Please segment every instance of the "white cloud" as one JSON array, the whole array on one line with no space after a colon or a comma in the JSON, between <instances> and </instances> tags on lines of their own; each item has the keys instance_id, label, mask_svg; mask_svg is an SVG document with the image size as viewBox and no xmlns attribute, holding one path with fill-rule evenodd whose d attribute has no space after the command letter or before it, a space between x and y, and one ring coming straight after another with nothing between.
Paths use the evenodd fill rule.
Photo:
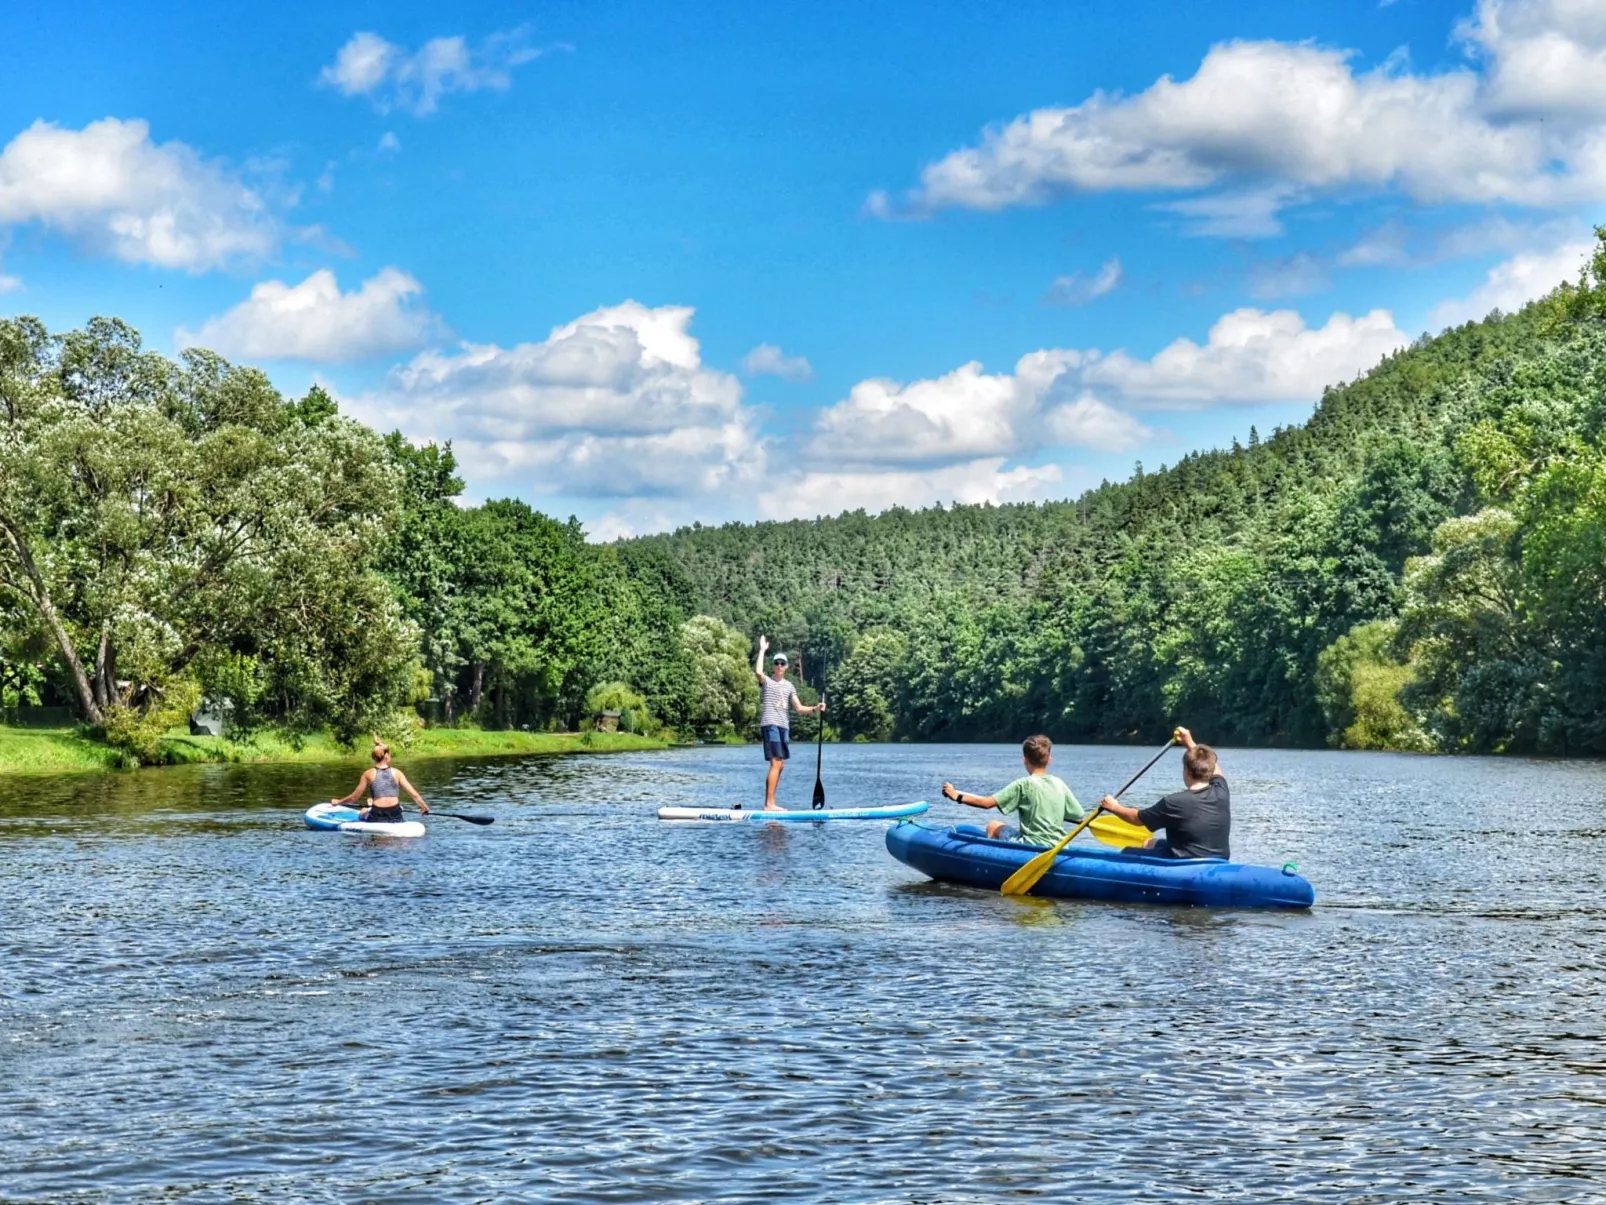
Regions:
<instances>
[{"instance_id":1,"label":"white cloud","mask_svg":"<svg viewBox=\"0 0 1606 1205\"><path fill-rule=\"evenodd\" d=\"M1043 298L1045 304L1070 307L1082 306L1110 293L1120 285L1124 277L1124 270L1119 258L1115 257L1105 262L1091 278L1078 271L1059 277L1052 281Z\"/></svg>"},{"instance_id":2,"label":"white cloud","mask_svg":"<svg viewBox=\"0 0 1606 1205\"><path fill-rule=\"evenodd\" d=\"M778 345L763 343L750 350L742 361L742 371L749 376L768 374L799 382L811 380L814 376L812 365L805 356L787 356Z\"/></svg>"},{"instance_id":3,"label":"white cloud","mask_svg":"<svg viewBox=\"0 0 1606 1205\"><path fill-rule=\"evenodd\" d=\"M1211 327L1205 345L1180 337L1149 360L1137 359L1120 350L1110 354L1065 352L1065 371L1090 392L1116 405L1153 409L1196 408L1217 404L1315 401L1325 386L1345 382L1410 342L1386 310L1375 310L1358 318L1335 312L1322 327L1311 329L1294 310L1264 311L1246 307L1224 315Z\"/></svg>"},{"instance_id":4,"label":"white cloud","mask_svg":"<svg viewBox=\"0 0 1606 1205\"><path fill-rule=\"evenodd\" d=\"M128 262L199 272L236 262L260 260L273 254L282 232L262 197L231 170L179 142L153 143L146 121L106 118L75 131L38 120L0 150L0 226L36 222L65 235L87 249Z\"/></svg>"},{"instance_id":5,"label":"white cloud","mask_svg":"<svg viewBox=\"0 0 1606 1205\"><path fill-rule=\"evenodd\" d=\"M380 138L378 144L378 150L385 152L398 152L401 148L400 140L394 132L387 131Z\"/></svg>"},{"instance_id":6,"label":"white cloud","mask_svg":"<svg viewBox=\"0 0 1606 1205\"><path fill-rule=\"evenodd\" d=\"M1414 230L1395 218L1367 232L1337 255L1336 262L1343 267L1424 267L1460 259L1554 247L1587 235L1575 218L1557 218L1544 221L1518 221L1498 214L1441 229Z\"/></svg>"},{"instance_id":7,"label":"white cloud","mask_svg":"<svg viewBox=\"0 0 1606 1205\"><path fill-rule=\"evenodd\" d=\"M1577 282L1584 262L1593 250L1594 243L1586 238L1539 250L1531 250L1515 255L1490 269L1483 282L1466 297L1448 300L1434 307L1429 316L1430 328L1439 329L1471 320L1480 320L1496 309L1509 313L1517 311L1530 302L1546 295L1564 282Z\"/></svg>"},{"instance_id":8,"label":"white cloud","mask_svg":"<svg viewBox=\"0 0 1606 1205\"><path fill-rule=\"evenodd\" d=\"M990 457L922 470L882 469L875 471L823 470L769 479L755 497L759 518L782 519L840 513L862 508L873 513L894 506L919 507L952 502L971 504L1023 501L1042 497L1062 480L1058 466L1004 468L1004 458Z\"/></svg>"},{"instance_id":9,"label":"white cloud","mask_svg":"<svg viewBox=\"0 0 1606 1205\"><path fill-rule=\"evenodd\" d=\"M515 477L533 494L567 493L606 497L713 494L760 475L763 453L753 409L742 404L742 389L735 377L703 366L698 341L689 334L691 307L648 307L628 300L555 328L545 340L506 348L465 343L453 352L427 351L391 372L381 389L350 401L352 412L382 427L398 426L415 439L451 439L466 470L479 482Z\"/></svg>"},{"instance_id":10,"label":"white cloud","mask_svg":"<svg viewBox=\"0 0 1606 1205\"><path fill-rule=\"evenodd\" d=\"M1044 203L1071 194L1108 191L1193 192L1223 187L1227 193L1172 205L1202 219L1209 233L1274 233L1277 209L1304 196L1394 190L1422 203L1468 202L1563 206L1598 197L1606 187L1606 133L1598 125L1545 119L1606 109L1606 43L1599 0L1481 0L1478 20L1461 31L1486 59L1487 75L1469 67L1430 74L1413 73L1399 54L1370 70L1357 70L1349 52L1308 44L1240 41L1213 46L1193 76L1180 82L1167 75L1132 97L1099 92L1073 107L1039 109L984 131L980 140L929 165L901 204L880 192L866 204L871 214L922 213L953 206L985 210ZM1530 76L1543 63L1554 71L1543 85Z\"/></svg>"},{"instance_id":11,"label":"white cloud","mask_svg":"<svg viewBox=\"0 0 1606 1205\"><path fill-rule=\"evenodd\" d=\"M332 272L322 268L294 287L276 280L256 284L248 299L193 331L181 328L174 337L180 347L201 346L239 359L291 359L322 363L343 363L422 346L440 326L437 318L417 302L424 292L422 284L406 273L389 266L352 292L342 293Z\"/></svg>"},{"instance_id":12,"label":"white cloud","mask_svg":"<svg viewBox=\"0 0 1606 1205\"><path fill-rule=\"evenodd\" d=\"M974 361L943 376L904 384L881 378L858 382L846 399L820 412L805 452L812 463L834 465L940 465L946 462L1012 457L1051 445L1088 447L1106 451L1123 451L1153 434L1140 421L1082 390L1067 371L1084 353L1040 350L1021 358L1013 374L988 374Z\"/></svg>"},{"instance_id":13,"label":"white cloud","mask_svg":"<svg viewBox=\"0 0 1606 1205\"><path fill-rule=\"evenodd\" d=\"M1157 435L1133 411L1200 408L1217 404L1316 401L1325 386L1346 381L1410 342L1385 310L1354 318L1337 312L1320 328L1310 329L1296 312L1243 309L1224 315L1212 326L1205 344L1179 338L1150 359L1139 359L1124 351L1045 349L1023 356L1010 374L987 374L973 361L941 377L905 383L876 378L857 383L847 398L821 411L805 451L806 461L852 472L856 466L934 466L993 457L1002 461L1050 447L1086 447L1109 453L1129 449Z\"/></svg>"},{"instance_id":14,"label":"white cloud","mask_svg":"<svg viewBox=\"0 0 1606 1205\"><path fill-rule=\"evenodd\" d=\"M1520 120L1588 120L1606 113L1606 7L1597 0L1479 0L1475 16L1458 27L1456 34L1487 57L1486 108L1497 117Z\"/></svg>"},{"instance_id":15,"label":"white cloud","mask_svg":"<svg viewBox=\"0 0 1606 1205\"><path fill-rule=\"evenodd\" d=\"M524 46L522 29L488 36L478 47L471 47L463 36L436 37L412 53L371 31L358 32L338 51L335 62L321 70L319 82L349 96L365 95L381 113L398 107L421 116L435 111L442 96L455 92L473 92L485 89L504 91L511 86L513 69L540 56L541 51Z\"/></svg>"},{"instance_id":16,"label":"white cloud","mask_svg":"<svg viewBox=\"0 0 1606 1205\"><path fill-rule=\"evenodd\" d=\"M1303 190L1280 184L1274 184L1190 198L1158 205L1157 209L1183 215L1187 220L1183 226L1183 233L1191 236L1248 239L1277 237L1285 231L1279 212L1301 198Z\"/></svg>"}]
</instances>

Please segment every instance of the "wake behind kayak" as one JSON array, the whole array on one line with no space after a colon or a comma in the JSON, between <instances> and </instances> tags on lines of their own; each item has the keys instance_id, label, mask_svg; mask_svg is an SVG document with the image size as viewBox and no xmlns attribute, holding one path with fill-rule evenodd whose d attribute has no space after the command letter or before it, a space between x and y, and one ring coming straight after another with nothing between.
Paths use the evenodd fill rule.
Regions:
<instances>
[{"instance_id":1,"label":"wake behind kayak","mask_svg":"<svg viewBox=\"0 0 1606 1205\"><path fill-rule=\"evenodd\" d=\"M928 810L929 804L923 801L875 807L783 810L670 807L660 808L657 813L659 820L676 821L731 822L751 821L792 823L861 820L892 820L918 815Z\"/></svg>"}]
</instances>

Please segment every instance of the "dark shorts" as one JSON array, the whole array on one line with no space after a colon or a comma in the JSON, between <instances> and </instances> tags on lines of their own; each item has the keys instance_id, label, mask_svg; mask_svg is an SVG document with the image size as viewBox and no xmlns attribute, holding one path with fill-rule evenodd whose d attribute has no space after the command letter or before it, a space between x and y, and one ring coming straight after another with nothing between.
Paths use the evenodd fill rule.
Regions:
<instances>
[{"instance_id":1,"label":"dark shorts","mask_svg":"<svg viewBox=\"0 0 1606 1205\"><path fill-rule=\"evenodd\" d=\"M394 806L382 808L375 806L371 806L367 809L367 813L363 818L366 823L402 823L404 819L403 810L399 804Z\"/></svg>"},{"instance_id":2,"label":"dark shorts","mask_svg":"<svg viewBox=\"0 0 1606 1205\"><path fill-rule=\"evenodd\" d=\"M789 729L771 725L761 727L761 737L765 760L778 760L784 761L789 759Z\"/></svg>"}]
</instances>

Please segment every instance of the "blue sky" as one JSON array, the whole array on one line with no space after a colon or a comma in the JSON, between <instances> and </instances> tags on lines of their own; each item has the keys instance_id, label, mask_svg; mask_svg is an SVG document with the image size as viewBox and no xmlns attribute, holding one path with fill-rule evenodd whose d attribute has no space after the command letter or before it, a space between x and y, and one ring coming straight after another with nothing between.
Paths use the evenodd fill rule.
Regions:
<instances>
[{"instance_id":1,"label":"blue sky","mask_svg":"<svg viewBox=\"0 0 1606 1205\"><path fill-rule=\"evenodd\" d=\"M1348 378L1420 333L1530 299L1574 273L1606 197L1606 6L1590 0L1208 5L1100 0L1074 5L277 4L221 15L216 6L44 5L9 17L0 59L0 313L34 313L63 330L99 313L123 316L163 352L198 344L264 368L290 393L321 381L355 417L423 439L453 439L473 498L513 494L555 514L578 513L599 538L671 525L947 501L1057 497L1308 415L1323 385Z\"/></svg>"}]
</instances>

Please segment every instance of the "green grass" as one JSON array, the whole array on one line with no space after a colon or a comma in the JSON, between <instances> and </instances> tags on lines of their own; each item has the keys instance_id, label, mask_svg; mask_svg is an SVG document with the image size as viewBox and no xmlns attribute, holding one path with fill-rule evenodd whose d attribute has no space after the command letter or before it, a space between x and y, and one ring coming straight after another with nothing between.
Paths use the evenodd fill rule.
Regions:
<instances>
[{"instance_id":1,"label":"green grass","mask_svg":"<svg viewBox=\"0 0 1606 1205\"><path fill-rule=\"evenodd\" d=\"M33 774L97 771L117 768L122 760L117 753L104 745L80 736L74 728L13 728L0 726L0 773Z\"/></svg>"},{"instance_id":2,"label":"green grass","mask_svg":"<svg viewBox=\"0 0 1606 1205\"><path fill-rule=\"evenodd\" d=\"M463 729L424 729L409 748L396 748L397 760L644 750L664 748L665 742L624 733L539 733ZM162 755L171 764L218 762L368 762L367 747L344 748L325 734L313 734L296 744L280 733L262 732L248 741L187 735L176 730L162 740ZM117 752L71 728L30 729L0 727L0 774L65 773L119 768L123 760Z\"/></svg>"}]
</instances>

